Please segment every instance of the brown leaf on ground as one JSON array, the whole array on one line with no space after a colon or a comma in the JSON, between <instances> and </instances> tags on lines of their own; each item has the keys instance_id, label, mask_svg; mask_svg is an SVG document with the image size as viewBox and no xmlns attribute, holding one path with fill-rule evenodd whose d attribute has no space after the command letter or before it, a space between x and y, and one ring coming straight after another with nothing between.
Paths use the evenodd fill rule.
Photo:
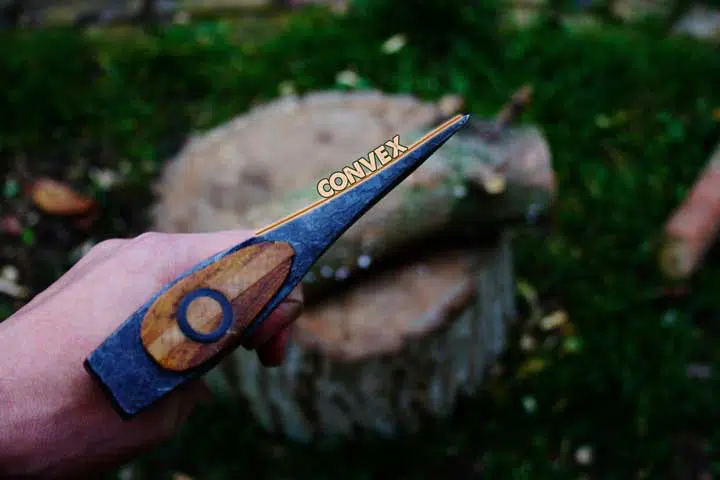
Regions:
<instances>
[{"instance_id":1,"label":"brown leaf on ground","mask_svg":"<svg viewBox=\"0 0 720 480\"><path fill-rule=\"evenodd\" d=\"M30 190L30 195L35 206L46 213L53 215L79 215L87 212L93 207L95 203L94 199L80 194L65 184L48 178L43 178L33 183Z\"/></svg>"}]
</instances>

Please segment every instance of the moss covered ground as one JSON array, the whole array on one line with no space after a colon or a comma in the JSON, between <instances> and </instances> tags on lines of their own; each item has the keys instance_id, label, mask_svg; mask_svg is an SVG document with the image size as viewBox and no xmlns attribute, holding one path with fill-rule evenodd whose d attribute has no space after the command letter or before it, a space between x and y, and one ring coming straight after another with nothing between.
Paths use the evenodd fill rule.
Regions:
<instances>
[{"instance_id":1,"label":"moss covered ground","mask_svg":"<svg viewBox=\"0 0 720 480\"><path fill-rule=\"evenodd\" d=\"M230 23L208 21L163 29L152 34L123 31L84 34L62 29L1 34L0 88L4 92L0 118L0 166L4 174L2 216L18 219L21 228L3 232L0 262L17 267L20 281L37 293L71 266L82 243L133 235L147 228L146 210L153 198L150 186L164 160L179 148L190 131L211 127L279 93L279 86L290 81L297 91L335 87L338 71L356 71L363 86L435 98L451 90L467 97L469 111L480 115L493 113L516 87L529 82L535 86L535 100L523 120L541 125L552 147L560 190L549 233L524 232L515 239L520 302L535 290L545 313L566 312L567 324L547 332L522 320L516 325L510 348L480 395L462 401L454 418L431 425L418 435L391 441L368 438L336 445L302 446L289 444L260 431L239 404L214 404L201 408L180 435L137 461L138 478L161 478L178 471L199 478L457 478L680 478L696 469L719 475L718 377L699 379L686 375L689 363L717 366L720 355L715 347L720 324L718 252L711 251L703 267L678 296L656 268L658 236L665 218L685 195L720 137L720 63L717 48L686 39L668 38L660 29L611 27L574 33L548 23L519 33L492 28L491 10L475 18L459 12L436 22L404 16L371 11L341 19L311 9L278 23L274 34L249 37ZM98 199L101 213L93 223L54 218L36 211L23 193L23 183L39 175L53 176ZM409 41L398 53L382 53L381 44L393 33L404 33ZM115 172L122 180L107 189L96 172ZM7 297L0 304L6 317L23 303ZM534 351L520 349L522 334L534 338Z\"/></svg>"}]
</instances>

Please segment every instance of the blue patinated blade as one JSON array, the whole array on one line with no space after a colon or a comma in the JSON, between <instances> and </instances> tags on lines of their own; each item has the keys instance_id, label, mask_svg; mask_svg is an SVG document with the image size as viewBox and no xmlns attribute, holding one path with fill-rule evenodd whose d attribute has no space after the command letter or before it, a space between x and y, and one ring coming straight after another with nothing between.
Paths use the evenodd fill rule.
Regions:
<instances>
[{"instance_id":1,"label":"blue patinated blade","mask_svg":"<svg viewBox=\"0 0 720 480\"><path fill-rule=\"evenodd\" d=\"M143 319L155 300L179 281L240 249L259 242L274 241L288 242L294 249L295 255L288 277L278 292L262 310L243 334L242 338L245 343L257 328L300 282L320 256L359 218L425 161L467 122L469 115L464 115L450 120L413 145L399 157L349 189L309 207L259 232L253 237L198 264L159 291L130 317L87 358L84 368L102 384L122 416L128 418L148 407L182 384L207 372L232 350L223 351L201 366L185 372L177 372L164 369L147 354L142 344L140 333Z\"/></svg>"},{"instance_id":2,"label":"blue patinated blade","mask_svg":"<svg viewBox=\"0 0 720 480\"><path fill-rule=\"evenodd\" d=\"M465 115L439 128L415 144L399 158L349 190L285 222L258 236L263 241L283 241L291 244L296 253L296 258L286 282L282 288L245 332L247 336L251 335L264 318L264 314L271 312L303 278L317 260L340 236L364 214L425 161L467 122L469 116Z\"/></svg>"}]
</instances>

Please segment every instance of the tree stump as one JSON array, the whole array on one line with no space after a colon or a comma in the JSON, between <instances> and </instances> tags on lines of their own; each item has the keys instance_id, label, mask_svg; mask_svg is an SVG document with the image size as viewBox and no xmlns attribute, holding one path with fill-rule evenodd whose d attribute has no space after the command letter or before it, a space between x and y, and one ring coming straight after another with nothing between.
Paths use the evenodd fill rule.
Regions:
<instances>
[{"instance_id":1,"label":"tree stump","mask_svg":"<svg viewBox=\"0 0 720 480\"><path fill-rule=\"evenodd\" d=\"M253 355L239 349L206 376L216 393L244 396L257 419L269 429L301 441L350 434L361 428L389 435L418 428L424 415L443 416L450 412L459 393L476 391L486 368L504 347L507 320L514 315L514 288L511 250L506 227L551 202L554 196L554 181L548 145L536 127L508 127L505 114L496 121L473 120L352 227L325 253L303 281L307 309L293 327L293 339L284 366L264 370ZM258 107L207 134L196 137L168 164L158 185L160 200L154 209L156 229L171 232L203 232L244 226L258 229L320 198L315 188L317 182L398 133L406 146L459 109L458 101L424 102L406 95L386 95L379 92L319 92L300 97L286 97Z\"/></svg>"}]
</instances>

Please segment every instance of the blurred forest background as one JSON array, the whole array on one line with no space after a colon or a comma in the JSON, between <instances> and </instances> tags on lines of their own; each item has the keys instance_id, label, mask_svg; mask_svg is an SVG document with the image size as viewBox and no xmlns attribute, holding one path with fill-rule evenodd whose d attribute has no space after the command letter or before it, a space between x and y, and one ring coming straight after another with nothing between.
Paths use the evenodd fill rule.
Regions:
<instances>
[{"instance_id":1,"label":"blurred forest background","mask_svg":"<svg viewBox=\"0 0 720 480\"><path fill-rule=\"evenodd\" d=\"M106 238L131 236L146 230L155 176L191 133L211 128L288 89L300 92L332 88L374 88L435 99L450 91L464 96L470 113L491 116L517 86L531 82L536 93L523 121L537 123L548 137L560 188L549 232L520 234L514 241L519 303L526 306L537 299L544 312L563 318L548 328L515 326L509 348L480 394L462 401L452 419L432 423L420 434L389 441L369 437L337 445L298 446L263 432L238 403L221 402L201 408L178 437L152 451L118 474L123 478L360 478L657 478L708 479L720 474L720 412L717 408L720 321L718 251L713 248L692 280L681 285L667 283L657 269L657 248L664 220L686 195L720 137L720 55L711 30L704 40L673 33L673 27L695 4L684 2L440 0L358 0L347 5L246 2L159 2L129 15L121 6L88 12L82 2L64 2L61 9L40 1L20 15L17 2L5 1L0 46L0 163L4 176L0 214L1 316L6 318L70 267L90 246ZM89 200L77 215L59 216L40 205L28 185L43 177L59 180ZM356 73L353 86L342 81L347 70ZM537 348L526 349L529 335Z\"/></svg>"}]
</instances>

